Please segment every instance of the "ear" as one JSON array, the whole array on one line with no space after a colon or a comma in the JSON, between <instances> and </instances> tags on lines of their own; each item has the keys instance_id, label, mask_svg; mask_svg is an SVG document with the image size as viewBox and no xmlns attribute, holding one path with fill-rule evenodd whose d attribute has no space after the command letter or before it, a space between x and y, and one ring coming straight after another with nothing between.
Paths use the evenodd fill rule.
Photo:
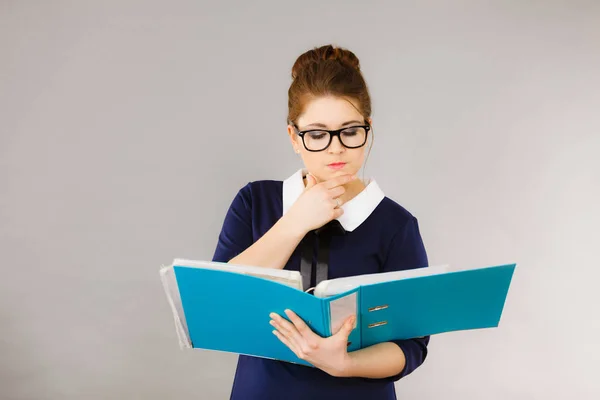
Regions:
<instances>
[{"instance_id":1,"label":"ear","mask_svg":"<svg viewBox=\"0 0 600 400\"><path fill-rule=\"evenodd\" d=\"M287 128L289 138L293 148L294 153L299 153L300 149L300 144L298 141L298 137L295 132L295 128L291 125L288 125Z\"/></svg>"},{"instance_id":2,"label":"ear","mask_svg":"<svg viewBox=\"0 0 600 400\"><path fill-rule=\"evenodd\" d=\"M365 120L367 121L369 125L372 125L372 117L371 119L370 117Z\"/></svg>"}]
</instances>

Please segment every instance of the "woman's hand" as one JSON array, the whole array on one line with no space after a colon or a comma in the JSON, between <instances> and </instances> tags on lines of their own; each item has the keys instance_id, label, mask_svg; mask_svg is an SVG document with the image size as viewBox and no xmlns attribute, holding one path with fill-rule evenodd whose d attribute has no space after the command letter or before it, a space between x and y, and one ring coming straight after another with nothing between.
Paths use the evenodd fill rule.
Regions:
<instances>
[{"instance_id":1,"label":"woman's hand","mask_svg":"<svg viewBox=\"0 0 600 400\"><path fill-rule=\"evenodd\" d=\"M307 324L291 310L286 310L286 315L290 318L291 323L276 313L271 313L271 325L277 329L272 332L295 353L297 357L308 362L331 375L338 377L344 376L346 371L350 368L351 359L347 351L347 346L348 338L354 326L355 319L353 315L347 319L338 332L328 338L324 338L314 333Z\"/></svg>"},{"instance_id":2,"label":"woman's hand","mask_svg":"<svg viewBox=\"0 0 600 400\"><path fill-rule=\"evenodd\" d=\"M346 174L317 184L315 178L311 175L306 176L307 183L304 191L288 212L288 217L293 220L291 225L301 227L303 233L305 234L311 230L316 229L337 218L343 214L342 203L340 197L345 191L344 185L349 183L356 179L355 175Z\"/></svg>"}]
</instances>

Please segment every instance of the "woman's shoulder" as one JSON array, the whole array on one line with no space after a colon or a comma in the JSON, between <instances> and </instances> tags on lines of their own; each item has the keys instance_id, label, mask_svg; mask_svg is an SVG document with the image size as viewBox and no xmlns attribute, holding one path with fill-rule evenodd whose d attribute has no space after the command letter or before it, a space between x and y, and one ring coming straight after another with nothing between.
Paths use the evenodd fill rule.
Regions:
<instances>
[{"instance_id":1,"label":"woman's shoulder","mask_svg":"<svg viewBox=\"0 0 600 400\"><path fill-rule=\"evenodd\" d=\"M240 188L238 192L243 193L250 195L256 195L271 194L280 193L283 185L283 181L277 180L273 180L266 179L262 180L258 180L250 181Z\"/></svg>"},{"instance_id":2,"label":"woman's shoulder","mask_svg":"<svg viewBox=\"0 0 600 400\"><path fill-rule=\"evenodd\" d=\"M380 233L382 240L388 240L390 246L396 238L403 238L410 237L417 243L420 239L420 231L419 222L416 216L405 206L389 197L385 196L380 203L375 213L376 217L374 223L378 224L378 232Z\"/></svg>"},{"instance_id":3,"label":"woman's shoulder","mask_svg":"<svg viewBox=\"0 0 600 400\"><path fill-rule=\"evenodd\" d=\"M256 180L248 182L239 188L233 201L243 203L247 208L251 208L253 204L263 203L280 202L282 197L282 189L283 181L265 179L263 180Z\"/></svg>"},{"instance_id":4,"label":"woman's shoulder","mask_svg":"<svg viewBox=\"0 0 600 400\"><path fill-rule=\"evenodd\" d=\"M388 196L384 196L378 207L378 216L395 225L403 225L410 221L417 219L409 209Z\"/></svg>"}]
</instances>

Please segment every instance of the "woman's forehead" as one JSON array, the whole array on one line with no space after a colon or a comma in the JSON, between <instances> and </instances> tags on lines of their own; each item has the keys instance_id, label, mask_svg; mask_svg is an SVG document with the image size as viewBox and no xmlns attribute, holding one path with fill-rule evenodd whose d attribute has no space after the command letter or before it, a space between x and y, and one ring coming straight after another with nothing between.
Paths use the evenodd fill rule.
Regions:
<instances>
[{"instance_id":1,"label":"woman's forehead","mask_svg":"<svg viewBox=\"0 0 600 400\"><path fill-rule=\"evenodd\" d=\"M298 125L302 126L313 125L316 127L322 127L335 128L341 126L347 122L361 123L364 119L358 110L357 104L353 101L349 99L338 97L328 96L315 98L307 102L302 114L298 117Z\"/></svg>"}]
</instances>

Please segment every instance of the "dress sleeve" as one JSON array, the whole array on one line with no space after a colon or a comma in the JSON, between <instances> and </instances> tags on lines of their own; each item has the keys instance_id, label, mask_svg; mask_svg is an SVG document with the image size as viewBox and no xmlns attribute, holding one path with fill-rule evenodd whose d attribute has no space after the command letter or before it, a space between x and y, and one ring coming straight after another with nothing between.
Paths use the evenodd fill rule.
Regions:
<instances>
[{"instance_id":1,"label":"dress sleeve","mask_svg":"<svg viewBox=\"0 0 600 400\"><path fill-rule=\"evenodd\" d=\"M252 200L250 186L250 182L247 185L240 189L230 205L223 222L222 227L212 261L219 262L228 262L235 257L244 251L253 244L252 213Z\"/></svg>"},{"instance_id":2,"label":"dress sleeve","mask_svg":"<svg viewBox=\"0 0 600 400\"><path fill-rule=\"evenodd\" d=\"M383 266L383 272L387 272L410 269L428 267L428 260L426 252L421 236L417 219L412 215L405 225L393 238L389 249L388 254ZM429 335L424 337L401 340L391 340L403 350L406 360L405 368L399 374L386 378L390 380L396 381L410 374L424 362L428 352L427 347L430 339Z\"/></svg>"}]
</instances>

